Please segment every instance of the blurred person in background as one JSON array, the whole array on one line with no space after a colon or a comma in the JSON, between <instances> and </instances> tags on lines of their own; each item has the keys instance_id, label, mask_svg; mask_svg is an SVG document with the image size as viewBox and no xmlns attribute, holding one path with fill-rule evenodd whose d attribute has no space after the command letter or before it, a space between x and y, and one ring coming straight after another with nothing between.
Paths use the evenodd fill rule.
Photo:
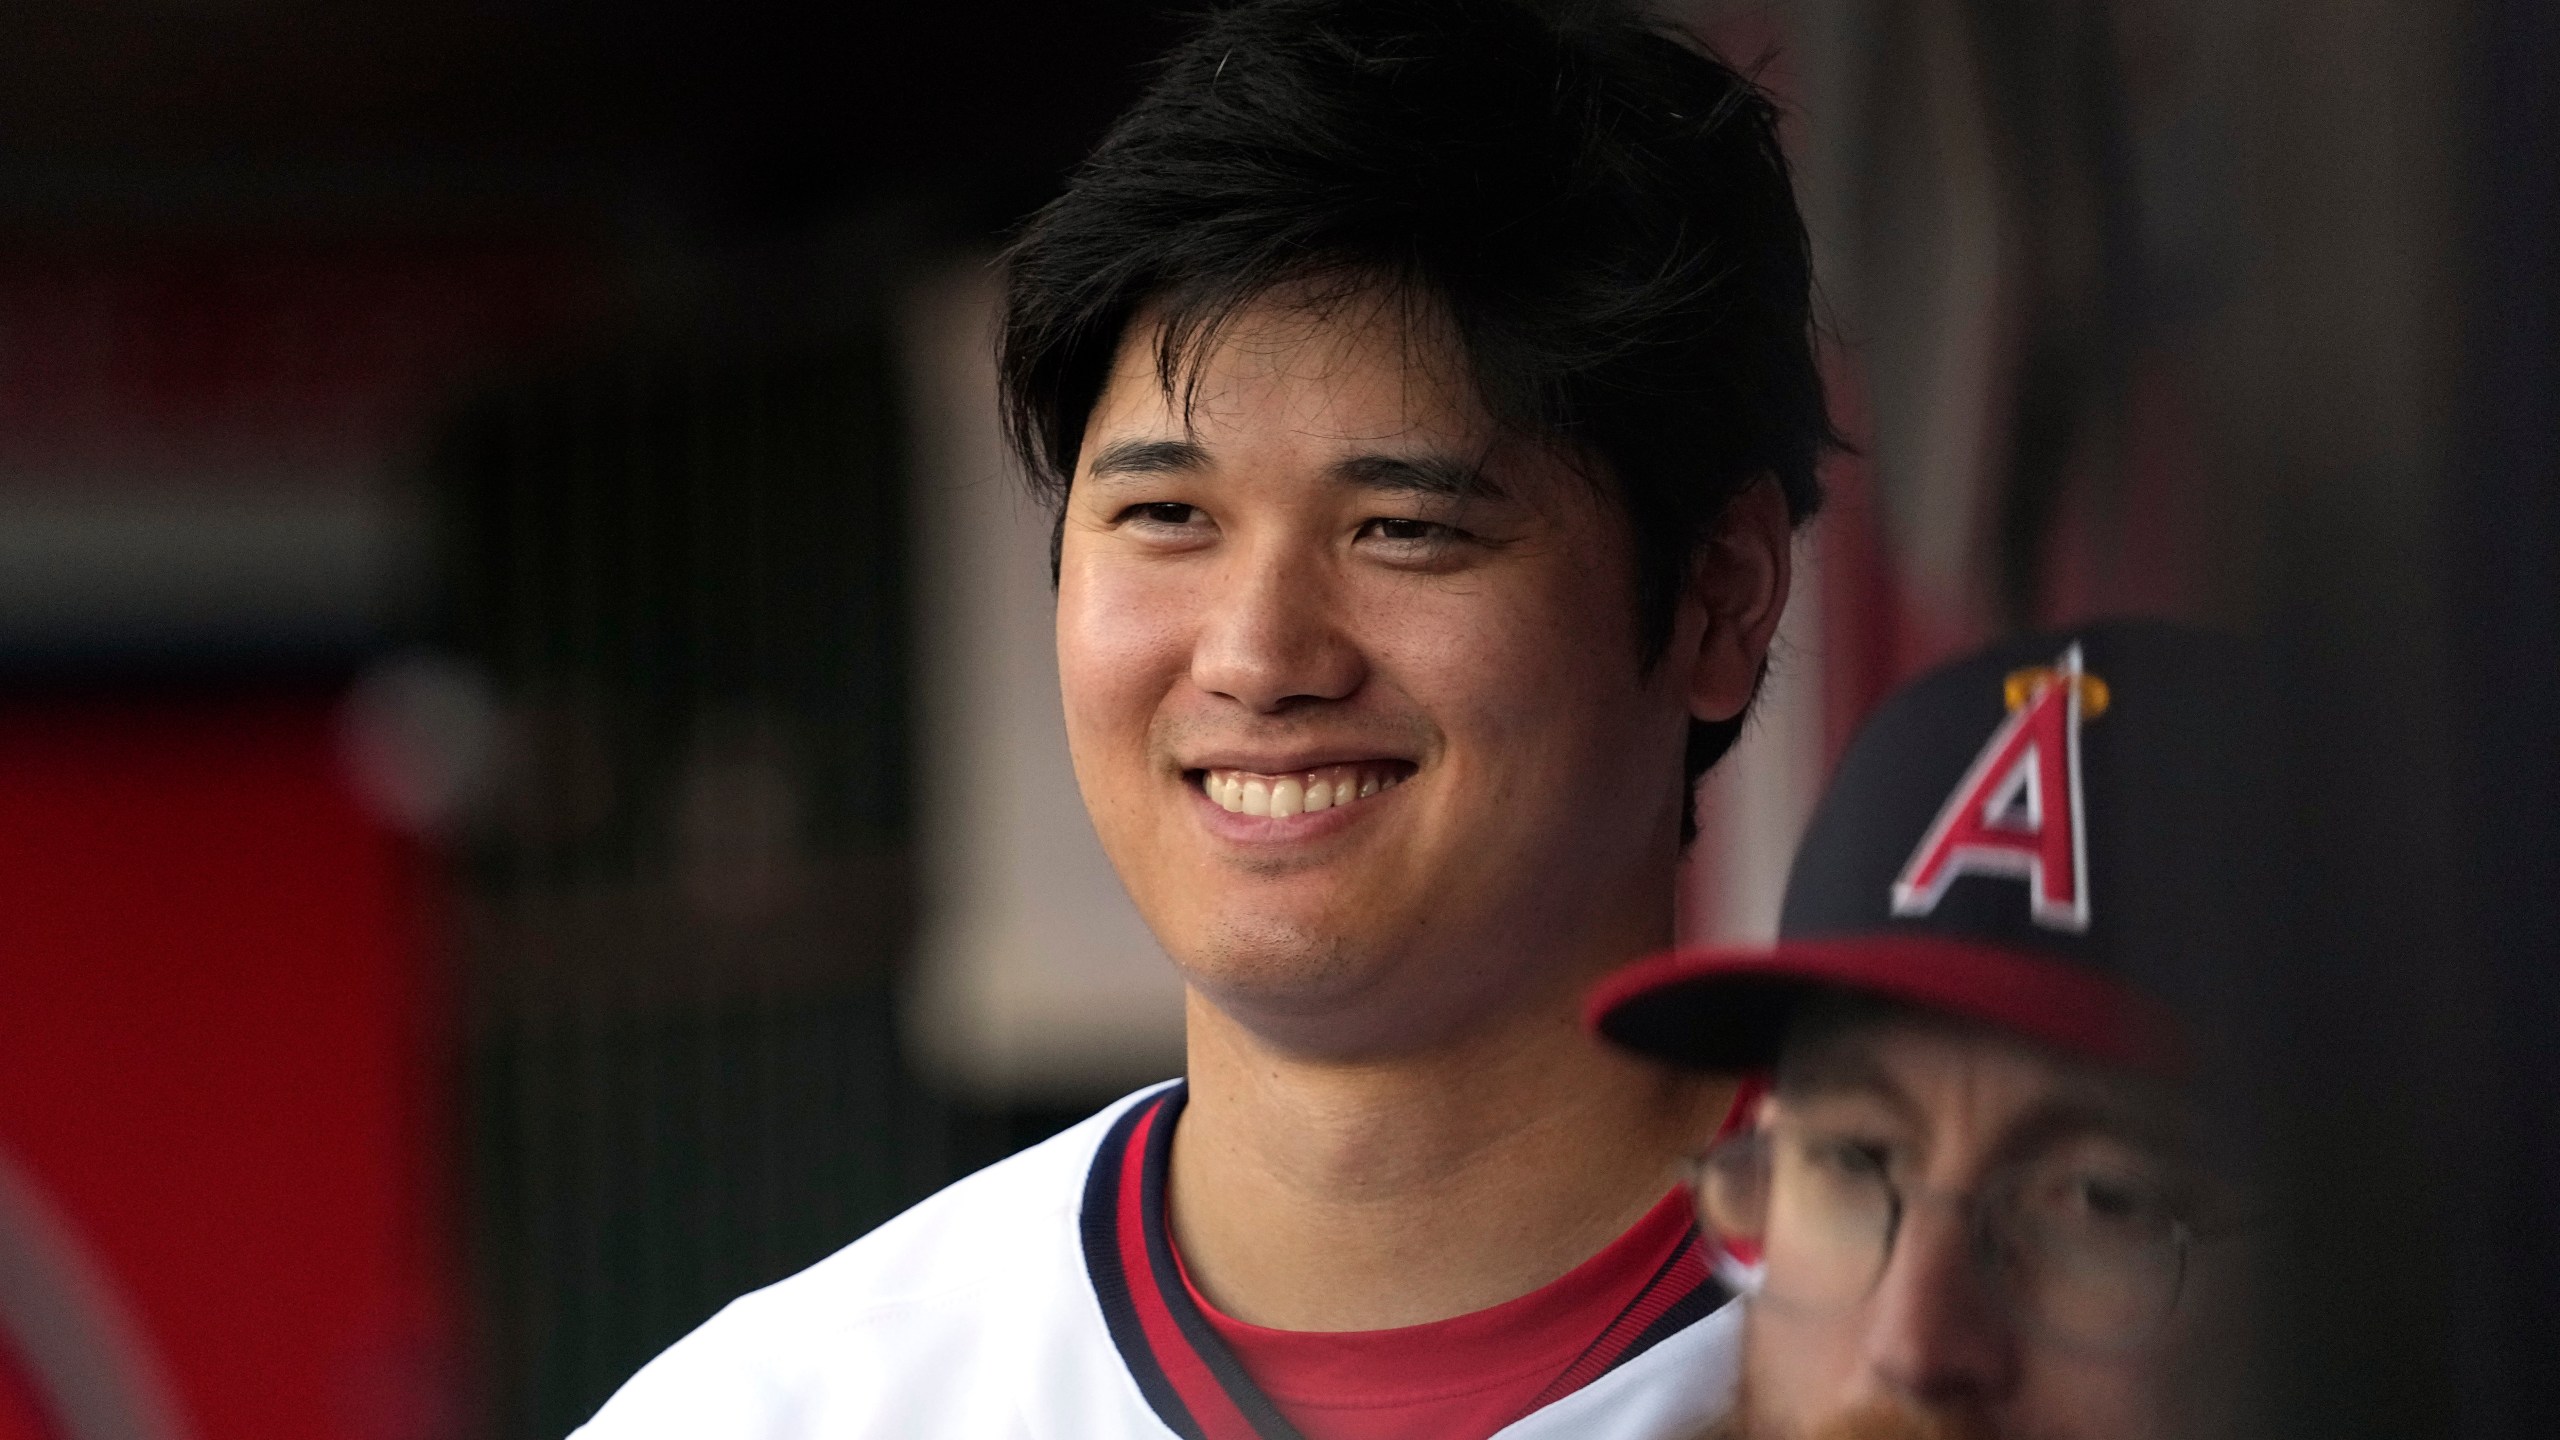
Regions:
<instances>
[{"instance_id":1,"label":"blurred person in background","mask_svg":"<svg viewBox=\"0 0 2560 1440\"><path fill-rule=\"evenodd\" d=\"M1667 943L1696 780L1736 738L1788 592L1790 532L1817 504L1815 463L1832 438L1812 347L1806 240L1766 97L1683 40L1615 7L1535 8L1505 0L1262 0L1212 16L1010 251L1000 364L1010 430L1036 487L1056 508L1057 641L1072 761L1105 851L1189 986L1187 1080L1147 1091L947 1191L804 1274L738 1302L642 1371L582 1433L594 1440L649 1436L1653 1437L1686 1434L1723 1412L1739 1345L1672 1170L1727 1091L1592 1045L1577 1024L1580 996L1603 973Z\"/></svg>"},{"instance_id":2,"label":"blurred person in background","mask_svg":"<svg viewBox=\"0 0 2560 1440\"><path fill-rule=\"evenodd\" d=\"M2193 1049L2158 994L2252 958L2266 863L2251 816L2251 671L2220 640L2167 626L2121 622L2010 642L1932 673L1889 702L1855 742L1800 851L1775 949L1680 951L1613 976L1594 994L1593 1023L1618 1044L1685 1068L1773 1071L1769 1088L1698 1161L1694 1193L1719 1270L1748 1296L1742 1402L1708 1435L1736 1440L2163 1439L2237 1433L2249 1210Z\"/></svg>"}]
</instances>

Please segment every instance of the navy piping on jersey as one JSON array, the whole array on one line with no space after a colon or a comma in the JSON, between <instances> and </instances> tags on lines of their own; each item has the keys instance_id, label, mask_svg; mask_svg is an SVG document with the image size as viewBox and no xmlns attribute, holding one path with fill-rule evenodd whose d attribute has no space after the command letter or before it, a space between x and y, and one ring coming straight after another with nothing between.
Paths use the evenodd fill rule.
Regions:
<instances>
[{"instance_id":1,"label":"navy piping on jersey","mask_svg":"<svg viewBox=\"0 0 2560 1440\"><path fill-rule=\"evenodd\" d=\"M1155 1284L1186 1341L1263 1440L1302 1440L1298 1432L1247 1374L1198 1309L1174 1257L1166 1217L1165 1183L1177 1117L1187 1101L1187 1083L1168 1090L1159 1102L1163 1112L1149 1133L1143 1164L1141 1194L1145 1247Z\"/></svg>"},{"instance_id":2,"label":"navy piping on jersey","mask_svg":"<svg viewBox=\"0 0 2560 1440\"><path fill-rule=\"evenodd\" d=\"M1087 1268L1115 1346L1149 1406L1165 1425L1184 1440L1208 1440L1208 1432L1167 1369L1166 1359L1195 1375L1205 1371L1226 1399L1262 1440L1302 1440L1300 1434L1249 1376L1194 1303L1174 1256L1165 1216L1164 1189L1175 1123L1187 1099L1187 1086L1179 1082L1134 1105L1116 1121L1095 1155L1083 1196L1079 1227ZM1700 1238L1694 1229L1641 1292L1532 1406L1531 1413L1601 1377L1714 1311L1728 1298L1711 1279L1698 1279ZM1126 1167L1133 1158L1140 1166L1138 1196L1146 1274L1127 1274L1123 1205ZM1148 1287L1145 1299L1169 1315L1188 1355L1160 1356L1140 1312L1139 1284ZM1633 1337L1624 1336L1630 1320L1660 1307ZM1147 1131L1144 1152L1132 1157L1133 1139L1142 1126ZM1666 1286L1688 1286L1666 1298Z\"/></svg>"},{"instance_id":3,"label":"navy piping on jersey","mask_svg":"<svg viewBox=\"0 0 2560 1440\"><path fill-rule=\"evenodd\" d=\"M1712 1278L1705 1284L1694 1288L1674 1302L1629 1344L1628 1348L1613 1359L1607 1368L1615 1369L1647 1351L1655 1345L1719 1310L1732 1296ZM1693 1234L1688 1244L1694 1248L1703 1246L1703 1239Z\"/></svg>"},{"instance_id":4,"label":"navy piping on jersey","mask_svg":"<svg viewBox=\"0 0 2560 1440\"><path fill-rule=\"evenodd\" d=\"M1095 1155L1085 1188L1080 1216L1080 1231L1087 1270L1116 1348L1151 1409L1167 1427L1184 1440L1205 1440L1205 1432L1189 1412L1155 1354L1138 1315L1118 1243L1120 1187L1131 1134L1172 1095L1182 1094L1185 1085L1178 1084L1129 1108L1112 1126Z\"/></svg>"}]
</instances>

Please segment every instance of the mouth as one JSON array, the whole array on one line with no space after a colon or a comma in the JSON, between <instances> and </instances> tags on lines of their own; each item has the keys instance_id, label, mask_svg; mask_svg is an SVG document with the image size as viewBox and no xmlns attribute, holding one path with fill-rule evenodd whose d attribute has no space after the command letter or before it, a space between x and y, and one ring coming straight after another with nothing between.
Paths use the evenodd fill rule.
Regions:
<instances>
[{"instance_id":1,"label":"mouth","mask_svg":"<svg viewBox=\"0 0 2560 1440\"><path fill-rule=\"evenodd\" d=\"M1212 802L1229 813L1279 819L1349 807L1392 790L1415 771L1413 763L1399 760L1371 760L1272 773L1224 768L1187 770L1186 778Z\"/></svg>"}]
</instances>

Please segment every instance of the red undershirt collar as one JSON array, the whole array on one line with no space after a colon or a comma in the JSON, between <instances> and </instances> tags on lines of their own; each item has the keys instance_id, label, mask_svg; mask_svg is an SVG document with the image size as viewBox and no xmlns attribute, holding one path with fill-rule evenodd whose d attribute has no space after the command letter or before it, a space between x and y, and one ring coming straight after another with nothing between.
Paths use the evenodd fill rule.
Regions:
<instances>
[{"instance_id":1,"label":"red undershirt collar","mask_svg":"<svg viewBox=\"0 0 2560 1440\"><path fill-rule=\"evenodd\" d=\"M1196 1440L1389 1440L1394 1437L1477 1440L1571 1393L1715 1309L1726 1297L1708 1274L1684 1196L1674 1193L1591 1259L1546 1287L1489 1309L1419 1326L1350 1333L1294 1332L1249 1325L1220 1314L1192 1287L1163 1223L1163 1170L1185 1091L1179 1084L1142 1101L1121 1118L1098 1153L1088 1181L1082 1224L1087 1263L1115 1341L1151 1407L1174 1433Z\"/></svg>"}]
</instances>

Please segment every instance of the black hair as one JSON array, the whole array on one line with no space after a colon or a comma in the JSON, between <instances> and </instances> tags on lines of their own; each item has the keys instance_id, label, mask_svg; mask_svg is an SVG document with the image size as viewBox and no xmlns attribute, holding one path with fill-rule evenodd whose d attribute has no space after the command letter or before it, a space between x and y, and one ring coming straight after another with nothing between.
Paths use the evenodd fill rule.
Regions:
<instances>
[{"instance_id":1,"label":"black hair","mask_svg":"<svg viewBox=\"0 0 2560 1440\"><path fill-rule=\"evenodd\" d=\"M1276 288L1313 282L1335 294L1361 286L1439 310L1497 421L1594 464L1625 511L1635 545L1642 666L1658 662L1694 557L1734 495L1766 475L1800 522L1819 504L1817 461L1837 442L1814 352L1809 248L1767 95L1678 34L1615 4L1533 8L1522 0L1250 0L1217 11L1163 61L1150 87L1008 250L998 359L1007 434L1035 488L1062 507L1089 417L1139 308L1162 320L1157 362L1169 395L1231 317ZM1685 772L1692 785L1739 737L1743 717L1690 727Z\"/></svg>"}]
</instances>

